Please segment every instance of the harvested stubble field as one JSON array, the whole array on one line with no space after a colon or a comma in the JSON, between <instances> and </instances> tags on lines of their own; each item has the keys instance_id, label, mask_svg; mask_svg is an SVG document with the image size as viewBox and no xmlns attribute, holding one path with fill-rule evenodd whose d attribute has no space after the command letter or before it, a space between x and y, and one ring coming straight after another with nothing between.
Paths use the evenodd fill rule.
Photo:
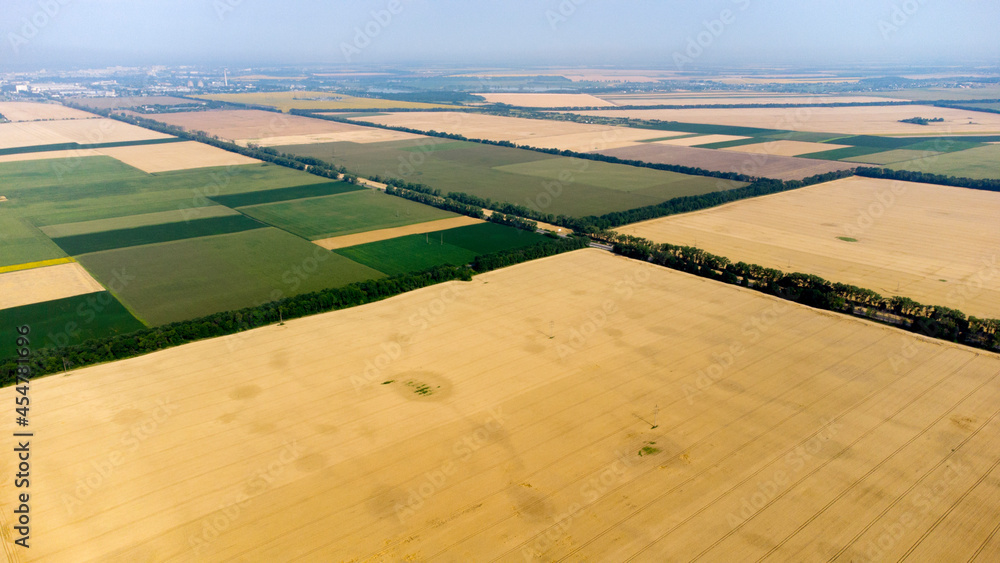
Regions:
<instances>
[{"instance_id":1,"label":"harvested stubble field","mask_svg":"<svg viewBox=\"0 0 1000 563\"><path fill-rule=\"evenodd\" d=\"M46 437L46 455L32 458L33 546L24 561L268 560L544 560L661 561L698 558L721 561L831 559L994 560L1000 556L997 492L1000 358L805 307L593 250L585 250L407 294L365 307L325 314L35 381L31 398L47 407L33 412L32 429ZM1 499L14 498L10 480L0 485ZM0 400L13 400L15 390L7 387ZM9 472L12 455L0 461Z\"/></svg>"},{"instance_id":2,"label":"harvested stubble field","mask_svg":"<svg viewBox=\"0 0 1000 563\"><path fill-rule=\"evenodd\" d=\"M104 287L90 276L79 263L67 263L0 274L0 309L5 309L96 292L103 291Z\"/></svg>"},{"instance_id":3,"label":"harvested stubble field","mask_svg":"<svg viewBox=\"0 0 1000 563\"><path fill-rule=\"evenodd\" d=\"M0 149L60 144L67 143L94 144L128 142L156 139L168 139L173 137L167 135L114 120L101 118L99 119L72 119L53 121L23 122L0 124Z\"/></svg>"},{"instance_id":4,"label":"harvested stubble field","mask_svg":"<svg viewBox=\"0 0 1000 563\"><path fill-rule=\"evenodd\" d=\"M480 93L475 95L485 98L487 103L493 104L497 103L520 107L539 108L599 107L615 107L616 104L588 94L560 94L542 93L538 94L520 93Z\"/></svg>"},{"instance_id":5,"label":"harvested stubble field","mask_svg":"<svg viewBox=\"0 0 1000 563\"><path fill-rule=\"evenodd\" d=\"M12 122L25 122L47 120L85 119L97 117L92 114L57 104L49 103L23 102L0 102L0 114Z\"/></svg>"},{"instance_id":6,"label":"harvested stubble field","mask_svg":"<svg viewBox=\"0 0 1000 563\"><path fill-rule=\"evenodd\" d=\"M201 112L186 112L156 115L155 119L163 123L180 127L190 131L203 131L244 145L251 143L267 146L343 141L359 143L370 143L417 138L417 135L374 128L256 110L220 110Z\"/></svg>"},{"instance_id":7,"label":"harvested stubble field","mask_svg":"<svg viewBox=\"0 0 1000 563\"><path fill-rule=\"evenodd\" d=\"M430 109L451 107L446 105L399 101L376 98L362 98L331 92L311 92L295 91L288 92L253 93L239 94L222 94L193 96L201 99L242 104L273 107L283 112L287 112L292 109L310 110L371 109Z\"/></svg>"},{"instance_id":8,"label":"harvested stubble field","mask_svg":"<svg viewBox=\"0 0 1000 563\"><path fill-rule=\"evenodd\" d=\"M718 208L621 227L620 232L660 242L694 246L732 259L793 272L816 274L831 281L867 287L884 295L902 295L926 304L955 308L971 315L988 318L1000 318L1000 221L1000 194L961 188L855 177L788 192L734 203Z\"/></svg>"},{"instance_id":9,"label":"harvested stubble field","mask_svg":"<svg viewBox=\"0 0 1000 563\"><path fill-rule=\"evenodd\" d=\"M179 142L157 145L140 145L98 149L99 153L116 159L124 163L148 173L154 173L201 168L231 166L238 166L248 164L260 164L258 160L198 142Z\"/></svg>"},{"instance_id":10,"label":"harvested stubble field","mask_svg":"<svg viewBox=\"0 0 1000 563\"><path fill-rule=\"evenodd\" d=\"M642 141L682 135L685 133L579 123L567 121L555 121L487 115L459 112L410 112L361 117L356 120L423 131L436 131L462 135L468 138L496 141L508 141L518 145L584 152L637 145Z\"/></svg>"},{"instance_id":11,"label":"harvested stubble field","mask_svg":"<svg viewBox=\"0 0 1000 563\"><path fill-rule=\"evenodd\" d=\"M1000 115L964 110L926 106L901 106L821 107L803 108L697 109L582 111L582 115L682 122L811 132L838 133L850 135L883 135L936 136L964 133L995 134L1000 132ZM946 121L925 126L898 122L912 117L942 118Z\"/></svg>"},{"instance_id":12,"label":"harvested stubble field","mask_svg":"<svg viewBox=\"0 0 1000 563\"><path fill-rule=\"evenodd\" d=\"M600 96L605 100L619 106L670 105L686 106L697 105L790 104L806 106L819 104L844 103L897 102L905 100L870 96L821 96L794 94L773 94L719 92L700 95L692 92L670 94L640 94Z\"/></svg>"},{"instance_id":13,"label":"harvested stubble field","mask_svg":"<svg viewBox=\"0 0 1000 563\"><path fill-rule=\"evenodd\" d=\"M848 146L825 143L779 140L752 144L729 147L722 149L727 151L790 157L832 150L848 148Z\"/></svg>"},{"instance_id":14,"label":"harvested stubble field","mask_svg":"<svg viewBox=\"0 0 1000 563\"><path fill-rule=\"evenodd\" d=\"M672 146L659 143L645 143L633 147L596 151L601 154L612 156L623 159L632 159L647 162L680 165L714 171L735 172L757 177L764 177L785 180L798 180L815 175L853 168L857 164L775 155L739 153L730 151L690 147Z\"/></svg>"}]
</instances>

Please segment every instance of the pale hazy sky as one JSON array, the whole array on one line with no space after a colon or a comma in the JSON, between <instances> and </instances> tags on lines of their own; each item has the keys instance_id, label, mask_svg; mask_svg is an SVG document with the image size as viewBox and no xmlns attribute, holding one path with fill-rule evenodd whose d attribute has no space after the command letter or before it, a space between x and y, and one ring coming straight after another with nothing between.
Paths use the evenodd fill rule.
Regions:
<instances>
[{"instance_id":1,"label":"pale hazy sky","mask_svg":"<svg viewBox=\"0 0 1000 563\"><path fill-rule=\"evenodd\" d=\"M676 67L679 56L697 55L685 66L739 64L955 63L1000 63L1000 2L991 0L169 0L0 0L0 66L215 63L236 66L288 63L400 65L416 62L503 65L611 64ZM372 14L392 7L399 12L381 20ZM700 35L703 47L685 51Z\"/></svg>"}]
</instances>

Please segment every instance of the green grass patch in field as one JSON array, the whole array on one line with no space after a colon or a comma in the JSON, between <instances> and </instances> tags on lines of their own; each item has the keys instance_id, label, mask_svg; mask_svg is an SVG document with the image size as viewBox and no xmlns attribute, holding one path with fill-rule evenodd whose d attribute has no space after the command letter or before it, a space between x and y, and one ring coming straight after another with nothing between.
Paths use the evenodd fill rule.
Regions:
<instances>
[{"instance_id":1,"label":"green grass patch in field","mask_svg":"<svg viewBox=\"0 0 1000 563\"><path fill-rule=\"evenodd\" d=\"M0 259L0 267L17 265L65 257L65 252L48 237L29 222L16 216L13 212L3 209L4 203L0 203Z\"/></svg>"},{"instance_id":2,"label":"green grass patch in field","mask_svg":"<svg viewBox=\"0 0 1000 563\"><path fill-rule=\"evenodd\" d=\"M684 135L678 135L666 137L660 137L648 139L637 141L643 143L650 143L671 140L675 140L703 136L699 134L686 134Z\"/></svg>"},{"instance_id":3,"label":"green grass patch in field","mask_svg":"<svg viewBox=\"0 0 1000 563\"><path fill-rule=\"evenodd\" d=\"M896 170L903 170L977 179L1000 179L1000 145L987 145L976 148L891 164L888 167Z\"/></svg>"},{"instance_id":4,"label":"green grass patch in field","mask_svg":"<svg viewBox=\"0 0 1000 563\"><path fill-rule=\"evenodd\" d=\"M321 248L293 235L274 228L266 228L232 234L198 238L146 246L112 250L80 256L79 260L94 277L106 285L121 275L133 277L117 294L122 301L143 320L152 326L199 317L218 312L238 309L327 288L340 287L354 282L385 277L382 273Z\"/></svg>"},{"instance_id":5,"label":"green grass patch in field","mask_svg":"<svg viewBox=\"0 0 1000 563\"><path fill-rule=\"evenodd\" d=\"M858 242L858 239L851 237L841 236L836 238L840 239L839 240L847 242Z\"/></svg>"},{"instance_id":6,"label":"green grass patch in field","mask_svg":"<svg viewBox=\"0 0 1000 563\"><path fill-rule=\"evenodd\" d=\"M850 158L854 162L877 165L885 165L917 159L930 157L938 155L943 153L921 150L903 149L896 149L898 150L887 151Z\"/></svg>"},{"instance_id":7,"label":"green grass patch in field","mask_svg":"<svg viewBox=\"0 0 1000 563\"><path fill-rule=\"evenodd\" d=\"M373 190L364 190L340 195L240 208L242 212L261 221L275 226L310 240L315 240L388 228L399 227L436 220L456 217L456 214Z\"/></svg>"},{"instance_id":8,"label":"green grass patch in field","mask_svg":"<svg viewBox=\"0 0 1000 563\"><path fill-rule=\"evenodd\" d=\"M345 182L340 181L271 190L265 190L225 196L217 196L210 199L220 204L232 208L296 200L315 197L319 197L363 190L364 188Z\"/></svg>"},{"instance_id":9,"label":"green grass patch in field","mask_svg":"<svg viewBox=\"0 0 1000 563\"><path fill-rule=\"evenodd\" d=\"M145 226L64 237L53 239L66 253L74 256L101 251L216 235L234 233L268 227L266 225L243 215L231 215L219 217L208 218L182 222Z\"/></svg>"},{"instance_id":10,"label":"green grass patch in field","mask_svg":"<svg viewBox=\"0 0 1000 563\"><path fill-rule=\"evenodd\" d=\"M844 137L833 140L832 143L840 145L848 145L856 147L866 147L879 148L883 150L889 150L903 148L922 141L925 139L913 138L887 137L864 135Z\"/></svg>"},{"instance_id":11,"label":"green grass patch in field","mask_svg":"<svg viewBox=\"0 0 1000 563\"><path fill-rule=\"evenodd\" d=\"M443 264L461 265L471 263L477 256L540 244L547 240L544 236L493 223L485 223L425 234L412 235L340 249L335 252L390 275L421 271Z\"/></svg>"},{"instance_id":12,"label":"green grass patch in field","mask_svg":"<svg viewBox=\"0 0 1000 563\"><path fill-rule=\"evenodd\" d=\"M411 182L427 184L444 192L462 192L484 198L527 206L549 213L580 217L633 209L656 204L683 195L695 195L738 187L742 184L698 176L688 176L619 164L601 163L506 147L460 142L453 149L415 154L405 148L427 145L427 138L383 143L360 144L344 142L276 147L281 152L326 159L336 154L335 163L344 164L361 175L399 178ZM657 184L650 184L656 174L661 179ZM640 187L630 184L634 179Z\"/></svg>"},{"instance_id":13,"label":"green grass patch in field","mask_svg":"<svg viewBox=\"0 0 1000 563\"><path fill-rule=\"evenodd\" d=\"M39 229L48 236L54 238L65 237L147 226L181 222L190 220L239 215L237 211L221 205L210 205L210 206L120 217L92 221L46 226Z\"/></svg>"},{"instance_id":14,"label":"green grass patch in field","mask_svg":"<svg viewBox=\"0 0 1000 563\"><path fill-rule=\"evenodd\" d=\"M15 326L28 325L32 328L29 336L32 348L38 349L69 346L81 343L87 340L134 332L146 327L107 291L0 310L0 326L10 330L11 335ZM0 342L0 359L16 355L15 338L2 338Z\"/></svg>"},{"instance_id":15,"label":"green grass patch in field","mask_svg":"<svg viewBox=\"0 0 1000 563\"><path fill-rule=\"evenodd\" d=\"M945 153L958 152L984 146L984 143L967 141L967 139L939 138L935 138L915 143L907 146L905 150L927 151Z\"/></svg>"},{"instance_id":16,"label":"green grass patch in field","mask_svg":"<svg viewBox=\"0 0 1000 563\"><path fill-rule=\"evenodd\" d=\"M403 151L418 153L421 152L432 152L445 151L463 148L465 148L467 144L466 142L458 141L452 142L443 142L429 143L422 145L402 148Z\"/></svg>"}]
</instances>

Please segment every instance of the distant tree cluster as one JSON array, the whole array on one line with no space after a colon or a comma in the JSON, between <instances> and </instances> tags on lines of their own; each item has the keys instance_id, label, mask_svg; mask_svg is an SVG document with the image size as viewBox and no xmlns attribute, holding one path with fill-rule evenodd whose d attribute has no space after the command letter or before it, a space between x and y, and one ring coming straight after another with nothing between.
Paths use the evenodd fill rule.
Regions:
<instances>
[{"instance_id":1,"label":"distant tree cluster","mask_svg":"<svg viewBox=\"0 0 1000 563\"><path fill-rule=\"evenodd\" d=\"M932 118L915 117L906 119L899 120L900 123L906 123L919 125L926 126L932 123L944 122L944 118Z\"/></svg>"}]
</instances>

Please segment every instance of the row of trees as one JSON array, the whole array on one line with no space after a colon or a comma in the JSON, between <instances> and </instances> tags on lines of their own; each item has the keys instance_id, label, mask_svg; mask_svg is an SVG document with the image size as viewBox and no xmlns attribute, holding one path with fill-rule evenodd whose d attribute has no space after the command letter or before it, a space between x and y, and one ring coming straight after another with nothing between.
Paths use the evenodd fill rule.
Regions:
<instances>
[{"instance_id":1,"label":"row of trees","mask_svg":"<svg viewBox=\"0 0 1000 563\"><path fill-rule=\"evenodd\" d=\"M1000 191L1000 179L978 179L950 176L903 170L894 170L885 168L861 167L854 170L855 175L863 177L942 185L988 191Z\"/></svg>"},{"instance_id":2,"label":"row of trees","mask_svg":"<svg viewBox=\"0 0 1000 563\"><path fill-rule=\"evenodd\" d=\"M614 244L614 251L621 255L732 284L747 287L816 308L865 317L928 336L989 350L1000 350L1000 319L984 319L967 316L960 311L946 307L921 304L906 297L885 297L870 289L828 281L818 276L800 273L786 273L779 270L742 262L733 263L727 258L714 255L697 248L656 243L641 238L605 231L602 238Z\"/></svg>"},{"instance_id":3,"label":"row of trees","mask_svg":"<svg viewBox=\"0 0 1000 563\"><path fill-rule=\"evenodd\" d=\"M281 320L288 320L375 302L418 289L449 281L471 281L473 275L531 260L587 247L588 241L584 236L543 242L539 245L481 256L475 260L472 267L444 265L422 272L360 282L341 287L305 294L234 311L223 312L200 318L142 330L129 334L112 336L63 348L48 348L33 350L32 365L33 378L64 370L63 361L75 368L133 357L200 340L228 335L277 323ZM0 360L0 387L15 383L16 360L11 358Z\"/></svg>"}]
</instances>

